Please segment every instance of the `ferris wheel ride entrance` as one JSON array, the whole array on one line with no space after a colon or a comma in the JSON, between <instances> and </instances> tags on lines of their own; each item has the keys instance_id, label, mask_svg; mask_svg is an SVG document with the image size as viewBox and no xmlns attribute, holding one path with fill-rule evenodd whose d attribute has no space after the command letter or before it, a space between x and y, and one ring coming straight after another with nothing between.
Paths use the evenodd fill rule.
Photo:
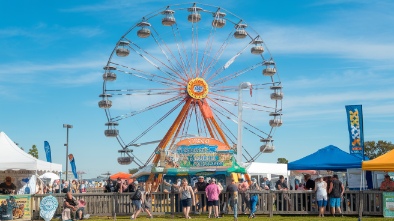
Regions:
<instances>
[{"instance_id":1,"label":"ferris wheel ride entrance","mask_svg":"<svg viewBox=\"0 0 394 221\"><path fill-rule=\"evenodd\" d=\"M255 161L262 153L273 152L273 136L276 128L282 125L282 84L273 58L261 37L243 20L229 11L219 7L201 4L179 4L168 6L147 15L129 29L117 42L104 68L102 94L98 105L105 110L107 118L105 136L116 138L122 148L127 155L134 158L134 163L141 167L151 163L157 167L163 150L175 150L179 141L192 137L213 139L225 145L227 150L236 153L239 127L244 130L242 150L243 159L247 162ZM249 91L250 96L244 95L244 89ZM141 143L149 144L141 148ZM239 117L242 109L243 118ZM242 85L248 85L247 89Z\"/></svg>"}]
</instances>

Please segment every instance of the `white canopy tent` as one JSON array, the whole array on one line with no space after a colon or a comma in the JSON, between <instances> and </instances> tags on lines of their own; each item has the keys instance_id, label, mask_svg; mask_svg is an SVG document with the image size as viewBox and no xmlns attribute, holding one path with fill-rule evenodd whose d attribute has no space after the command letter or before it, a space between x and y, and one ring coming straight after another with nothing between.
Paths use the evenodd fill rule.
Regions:
<instances>
[{"instance_id":1,"label":"white canopy tent","mask_svg":"<svg viewBox=\"0 0 394 221\"><path fill-rule=\"evenodd\" d=\"M259 175L265 176L270 179L271 179L271 175L282 175L285 177L289 176L288 175L287 164L266 163L265 163L253 162L252 163L248 163L244 165L247 171L247 172L250 176Z\"/></svg>"},{"instance_id":2,"label":"white canopy tent","mask_svg":"<svg viewBox=\"0 0 394 221\"><path fill-rule=\"evenodd\" d=\"M62 164L56 164L43 161L35 158L18 147L4 132L0 132L0 171L11 170L24 170L39 171L62 172Z\"/></svg>"},{"instance_id":3,"label":"white canopy tent","mask_svg":"<svg viewBox=\"0 0 394 221\"><path fill-rule=\"evenodd\" d=\"M4 132L0 132L0 182L3 182L6 176L11 176L12 182L16 185L18 194L32 194L36 193L37 185L40 189L43 182L37 179L38 175L43 174L46 172L53 172L57 173L62 171L62 165L46 162L35 158L18 147Z\"/></svg>"}]
</instances>

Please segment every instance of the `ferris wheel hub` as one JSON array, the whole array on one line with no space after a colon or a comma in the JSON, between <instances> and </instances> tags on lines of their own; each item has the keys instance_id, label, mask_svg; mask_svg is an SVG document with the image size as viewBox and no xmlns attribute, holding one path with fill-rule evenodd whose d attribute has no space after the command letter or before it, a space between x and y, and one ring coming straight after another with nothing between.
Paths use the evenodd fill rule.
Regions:
<instances>
[{"instance_id":1,"label":"ferris wheel hub","mask_svg":"<svg viewBox=\"0 0 394 221\"><path fill-rule=\"evenodd\" d=\"M202 78L197 77L192 79L188 82L187 89L188 94L193 98L198 99L202 99L206 97L209 91L209 88L207 82Z\"/></svg>"}]
</instances>

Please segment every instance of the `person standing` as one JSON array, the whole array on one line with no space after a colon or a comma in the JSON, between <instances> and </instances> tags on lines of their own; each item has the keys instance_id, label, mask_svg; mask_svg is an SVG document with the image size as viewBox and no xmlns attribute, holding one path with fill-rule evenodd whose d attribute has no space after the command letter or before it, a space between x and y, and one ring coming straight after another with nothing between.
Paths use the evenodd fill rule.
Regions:
<instances>
[{"instance_id":1,"label":"person standing","mask_svg":"<svg viewBox=\"0 0 394 221\"><path fill-rule=\"evenodd\" d=\"M238 209L238 188L236 184L234 179L232 179L231 182L231 184L227 186L226 191L230 204L234 213L234 221L238 221L237 215Z\"/></svg>"},{"instance_id":2,"label":"person standing","mask_svg":"<svg viewBox=\"0 0 394 221\"><path fill-rule=\"evenodd\" d=\"M143 194L141 188L138 184L138 182L136 179L133 183L133 188L134 192L131 196L132 204L134 208L134 211L131 217L132 220L136 219L141 211L142 205L142 196Z\"/></svg>"},{"instance_id":3,"label":"person standing","mask_svg":"<svg viewBox=\"0 0 394 221\"><path fill-rule=\"evenodd\" d=\"M5 178L5 182L1 183L0 186L0 193L7 194L14 194L16 190L16 186L13 182L12 184L12 180L10 176L8 176Z\"/></svg>"},{"instance_id":4,"label":"person standing","mask_svg":"<svg viewBox=\"0 0 394 221\"><path fill-rule=\"evenodd\" d=\"M78 193L78 182L76 180L72 180L71 189L72 193Z\"/></svg>"},{"instance_id":5,"label":"person standing","mask_svg":"<svg viewBox=\"0 0 394 221\"><path fill-rule=\"evenodd\" d=\"M276 202L275 204L278 205L278 209L281 210L286 211L288 207L288 194L286 193L280 192L277 197ZM283 175L281 175L280 174L279 179L275 184L275 188L278 190L283 191L287 191L288 189L288 188L287 184ZM283 208L282 206L283 204Z\"/></svg>"},{"instance_id":6,"label":"person standing","mask_svg":"<svg viewBox=\"0 0 394 221\"><path fill-rule=\"evenodd\" d=\"M314 190L315 188L315 181L311 179L311 175L310 174L306 174L304 177L305 181L305 189L308 190Z\"/></svg>"},{"instance_id":7,"label":"person standing","mask_svg":"<svg viewBox=\"0 0 394 221\"><path fill-rule=\"evenodd\" d=\"M384 174L386 175L383 177L385 177L380 186L380 190L385 191L394 191L394 182L391 180L389 175L388 174Z\"/></svg>"},{"instance_id":8,"label":"person standing","mask_svg":"<svg viewBox=\"0 0 394 221\"><path fill-rule=\"evenodd\" d=\"M214 214L215 218L218 218L219 216L219 198L220 190L217 184L215 182L217 181L213 178L208 182L210 183L206 188L205 192L208 199L208 204L207 202L208 208L208 214L209 212L208 218L211 218L212 210L212 206L214 210Z\"/></svg>"},{"instance_id":9,"label":"person standing","mask_svg":"<svg viewBox=\"0 0 394 221\"><path fill-rule=\"evenodd\" d=\"M330 200L331 213L334 217L337 211L340 215L342 215L341 208L340 209L341 199L342 198L344 191L344 187L342 183L338 178L338 176L336 173L334 176L333 174L332 180L330 184L329 192Z\"/></svg>"},{"instance_id":10,"label":"person standing","mask_svg":"<svg viewBox=\"0 0 394 221\"><path fill-rule=\"evenodd\" d=\"M249 185L247 181L248 180L240 179L240 182L238 186L238 191L240 192L241 198L241 203L240 201L241 206L241 210L243 214L246 214L246 210L249 206L249 201L247 193L246 193L249 188Z\"/></svg>"},{"instance_id":11,"label":"person standing","mask_svg":"<svg viewBox=\"0 0 394 221\"><path fill-rule=\"evenodd\" d=\"M205 190L208 185L207 181L206 183L203 176L199 176L198 179L199 180L195 183L194 190L195 193L200 192L205 192ZM203 212L205 208L205 203L204 194L196 194L198 203L199 204L196 209L196 212L200 210L200 208Z\"/></svg>"},{"instance_id":12,"label":"person standing","mask_svg":"<svg viewBox=\"0 0 394 221\"><path fill-rule=\"evenodd\" d=\"M327 205L327 184L323 179L321 175L319 175L315 183L316 198L318 206L319 213L319 217L324 217L325 212L325 208Z\"/></svg>"},{"instance_id":13,"label":"person standing","mask_svg":"<svg viewBox=\"0 0 394 221\"><path fill-rule=\"evenodd\" d=\"M262 190L270 190L270 182L267 177L265 177L261 179L261 181L260 186Z\"/></svg>"},{"instance_id":14,"label":"person standing","mask_svg":"<svg viewBox=\"0 0 394 221\"><path fill-rule=\"evenodd\" d=\"M311 175L309 174L305 174L304 176L305 184L304 186L305 190L309 190L311 191L315 189L315 184L314 180L311 179ZM303 195L305 196L304 200L304 204L303 206L307 209L305 210L310 211L312 209L311 204L312 203L309 197L309 200L307 196L308 195Z\"/></svg>"},{"instance_id":15,"label":"person standing","mask_svg":"<svg viewBox=\"0 0 394 221\"><path fill-rule=\"evenodd\" d=\"M191 186L188 185L188 182L186 178L183 178L181 186L179 189L179 195L180 195L183 212L186 219L191 219L191 217L189 215L191 206L193 205L193 206L195 205L195 201L194 192Z\"/></svg>"},{"instance_id":16,"label":"person standing","mask_svg":"<svg viewBox=\"0 0 394 221\"><path fill-rule=\"evenodd\" d=\"M250 197L250 213L249 218L253 218L255 217L256 207L258 200L258 193L255 192L260 190L259 184L258 186L256 178L252 178L251 180L252 182L250 186L249 187L250 192L251 190Z\"/></svg>"},{"instance_id":17,"label":"person standing","mask_svg":"<svg viewBox=\"0 0 394 221\"><path fill-rule=\"evenodd\" d=\"M150 219L154 218L153 217L152 212L151 214L152 202L152 196L150 192L146 192L145 196L143 201L144 201L142 208L142 210L143 210L148 214Z\"/></svg>"},{"instance_id":18,"label":"person standing","mask_svg":"<svg viewBox=\"0 0 394 221\"><path fill-rule=\"evenodd\" d=\"M60 189L59 180L55 180L53 183L52 187L55 194L56 193L60 193Z\"/></svg>"}]
</instances>

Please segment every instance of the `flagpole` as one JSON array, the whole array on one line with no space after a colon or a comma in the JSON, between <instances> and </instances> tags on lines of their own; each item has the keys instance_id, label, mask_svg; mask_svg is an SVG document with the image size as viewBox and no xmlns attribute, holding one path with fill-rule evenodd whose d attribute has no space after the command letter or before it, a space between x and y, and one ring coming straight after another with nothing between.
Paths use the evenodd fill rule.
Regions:
<instances>
[{"instance_id":1,"label":"flagpole","mask_svg":"<svg viewBox=\"0 0 394 221\"><path fill-rule=\"evenodd\" d=\"M63 128L66 128L67 130L66 144L63 145L66 146L66 181L68 181L68 155L69 139L69 129L74 127L72 126L74 125L67 124L63 124Z\"/></svg>"}]
</instances>

